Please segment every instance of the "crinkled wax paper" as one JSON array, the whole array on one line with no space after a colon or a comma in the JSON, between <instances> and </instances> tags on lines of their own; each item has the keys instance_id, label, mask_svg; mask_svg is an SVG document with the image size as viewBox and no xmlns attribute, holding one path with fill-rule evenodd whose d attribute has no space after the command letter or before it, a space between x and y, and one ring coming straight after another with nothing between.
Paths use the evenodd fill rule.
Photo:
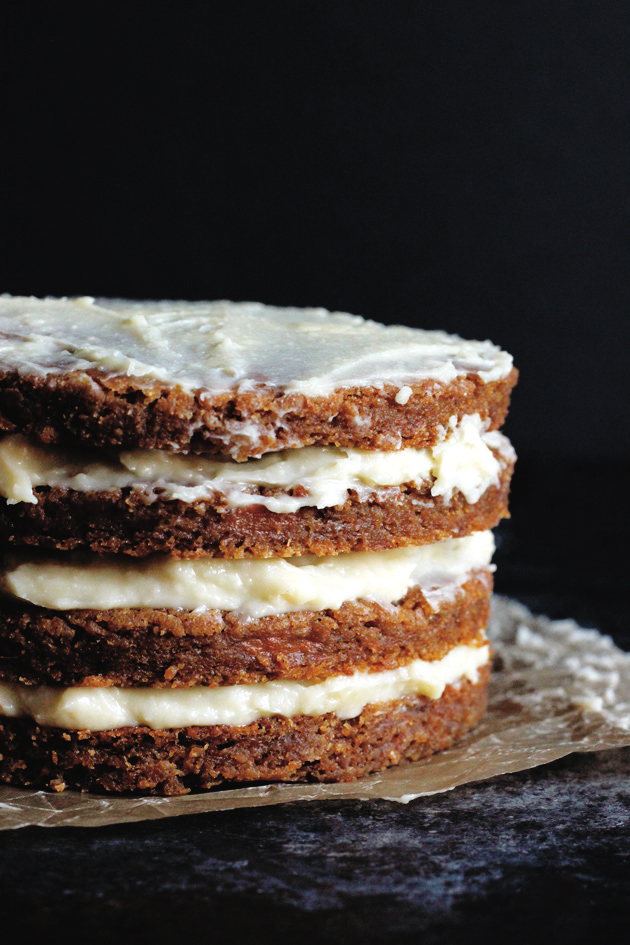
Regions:
<instances>
[{"instance_id":1,"label":"crinkled wax paper","mask_svg":"<svg viewBox=\"0 0 630 945\"><path fill-rule=\"evenodd\" d=\"M504 598L495 598L490 633L494 648L496 668L491 681L489 712L475 730L451 749L420 762L407 764L346 784L273 784L223 790L172 798L114 798L70 792L56 794L0 787L0 830L28 826L93 826L131 822L209 811L292 802L331 799L386 799L405 803L420 796L451 790L459 785L534 767L574 752L587 752L630 745L630 655L618 650L611 640L596 631L579 628L572 620L556 621L534 616L522 605Z\"/></svg>"}]
</instances>

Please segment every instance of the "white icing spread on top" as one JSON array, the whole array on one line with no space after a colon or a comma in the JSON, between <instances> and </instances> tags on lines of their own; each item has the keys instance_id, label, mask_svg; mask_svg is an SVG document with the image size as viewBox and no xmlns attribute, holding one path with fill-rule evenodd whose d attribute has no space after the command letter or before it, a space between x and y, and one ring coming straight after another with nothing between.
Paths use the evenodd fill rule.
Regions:
<instances>
[{"instance_id":1,"label":"white icing spread on top","mask_svg":"<svg viewBox=\"0 0 630 945\"><path fill-rule=\"evenodd\" d=\"M488 530L467 537L379 552L353 552L335 556L252 559L176 559L161 555L133 560L85 554L79 557L69 554L55 558L7 557L0 579L2 590L13 597L53 610L135 608L219 609L259 617L295 611L315 611L339 608L344 602L359 599L391 603L402 599L411 587L420 586L436 610L443 599L454 596L471 571L489 566L494 549L493 534Z\"/></svg>"},{"instance_id":2,"label":"white icing spread on top","mask_svg":"<svg viewBox=\"0 0 630 945\"><path fill-rule=\"evenodd\" d=\"M396 669L378 672L356 672L352 675L331 677L321 682L277 681L219 687L194 687L185 689L54 687L0 683L0 716L30 716L40 725L67 729L95 731L142 725L156 729L195 725L245 725L257 719L277 715L291 717L303 715L318 716L330 712L343 719L357 717L367 704L383 703L412 695L422 695L432 699L440 698L446 687L467 678L476 683L479 669L489 661L489 646L455 646L442 660L426 661L419 659Z\"/></svg>"},{"instance_id":3,"label":"white icing spread on top","mask_svg":"<svg viewBox=\"0 0 630 945\"><path fill-rule=\"evenodd\" d=\"M240 463L154 450L94 451L45 446L16 434L0 439L0 493L9 504L38 502L34 489L45 485L78 491L109 491L129 487L139 488L148 504L159 496L192 503L219 494L228 506L262 505L274 513L292 513L305 506L323 508L345 504L352 489L364 500L380 489L411 482L417 485L432 481L431 493L449 501L455 491L461 492L469 503L475 503L490 486L498 483L502 467L490 447L496 448L505 460L514 456L508 440L500 434L485 432L485 425L477 414L462 419L452 418L442 441L432 448L382 452L330 447L310 447L282 451ZM275 495L260 495L257 488L274 488ZM299 486L299 495L289 494Z\"/></svg>"},{"instance_id":4,"label":"white icing spread on top","mask_svg":"<svg viewBox=\"0 0 630 945\"><path fill-rule=\"evenodd\" d=\"M455 335L400 326L387 326L355 316L318 309L278 308L257 303L205 302L132 302L85 299L39 299L0 296L0 367L28 374L63 373L94 368L111 375L121 374L212 393L268 385L313 396L324 395L338 388L410 384L427 378L448 383L461 374L476 373L485 383L505 377L512 367L512 357L489 342L465 341Z\"/></svg>"}]
</instances>

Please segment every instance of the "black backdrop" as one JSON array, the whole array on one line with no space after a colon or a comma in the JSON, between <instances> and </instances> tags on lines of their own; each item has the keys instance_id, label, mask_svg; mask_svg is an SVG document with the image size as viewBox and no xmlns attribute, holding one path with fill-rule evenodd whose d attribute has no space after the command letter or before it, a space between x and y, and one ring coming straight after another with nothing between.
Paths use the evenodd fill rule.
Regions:
<instances>
[{"instance_id":1,"label":"black backdrop","mask_svg":"<svg viewBox=\"0 0 630 945\"><path fill-rule=\"evenodd\" d=\"M630 529L627 368L629 335L630 3L607 0L301 0L35 3L6 0L0 6L2 105L0 112L0 284L12 293L254 299L282 304L315 304L492 339L513 351L522 374L508 428L521 457L514 483L511 520L499 528L497 587L543 612L597 626L630 650L627 549ZM363 942L581 942L626 940L629 884L628 753L576 758L404 806L381 803L294 805L94 830L8 831L0 836L0 908L36 941L201 941L226 927L238 941Z\"/></svg>"},{"instance_id":2,"label":"black backdrop","mask_svg":"<svg viewBox=\"0 0 630 945\"><path fill-rule=\"evenodd\" d=\"M346 309L382 320L444 328L471 337L489 337L512 351L523 374L508 428L522 456L628 457L627 383L630 223L630 8L626 2L539 0L383 0L379 2L175 2L145 4L13 3L2 8L3 101L1 118L2 288L14 294L85 294L151 298L229 298Z\"/></svg>"}]
</instances>

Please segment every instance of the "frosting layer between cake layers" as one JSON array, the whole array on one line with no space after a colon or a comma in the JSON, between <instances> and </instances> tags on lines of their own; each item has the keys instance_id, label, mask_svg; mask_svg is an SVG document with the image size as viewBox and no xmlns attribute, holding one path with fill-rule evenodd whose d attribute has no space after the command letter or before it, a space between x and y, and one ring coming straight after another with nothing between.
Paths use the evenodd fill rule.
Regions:
<instances>
[{"instance_id":1,"label":"frosting layer between cake layers","mask_svg":"<svg viewBox=\"0 0 630 945\"><path fill-rule=\"evenodd\" d=\"M494 547L492 532L486 531L463 538L378 552L356 552L335 556L304 556L292 558L238 559L176 559L161 555L131 562L114 557L69 555L47 558L20 555L6 558L0 577L2 591L12 597L54 610L136 608L220 609L257 617L303 610L314 611L340 607L346 600L365 599L392 603L402 598L411 587L420 586L430 603L454 593L472 571L489 566Z\"/></svg>"},{"instance_id":2,"label":"frosting layer between cake layers","mask_svg":"<svg viewBox=\"0 0 630 945\"><path fill-rule=\"evenodd\" d=\"M242 463L157 450L101 451L48 447L16 434L0 439L0 492L10 506L21 502L37 504L36 489L43 486L84 492L111 491L130 487L142 491L147 504L159 496L189 503L219 495L228 507L259 505L276 513L290 513L307 506L323 508L344 504L351 489L364 498L381 489L408 483L420 485L431 481L431 495L449 502L455 492L461 492L469 503L475 503L491 485L498 485L503 462L513 461L514 453L508 439L496 431L487 431L487 425L477 414L461 418L453 416L440 442L431 448L380 451L327 447L309 447L286 450ZM260 489L273 489L273 494L260 493Z\"/></svg>"},{"instance_id":3,"label":"frosting layer between cake layers","mask_svg":"<svg viewBox=\"0 0 630 945\"><path fill-rule=\"evenodd\" d=\"M488 644L480 646L456 646L443 659L430 661L417 660L391 670L334 676L320 682L276 681L211 688L199 686L185 689L54 687L0 683L0 715L11 717L27 716L44 726L100 731L130 726L145 725L155 729L202 725L246 725L257 719L272 716L319 716L330 712L342 719L354 718L369 704L385 703L412 695L438 699L446 687L466 679L476 683L479 669L489 661Z\"/></svg>"}]
</instances>

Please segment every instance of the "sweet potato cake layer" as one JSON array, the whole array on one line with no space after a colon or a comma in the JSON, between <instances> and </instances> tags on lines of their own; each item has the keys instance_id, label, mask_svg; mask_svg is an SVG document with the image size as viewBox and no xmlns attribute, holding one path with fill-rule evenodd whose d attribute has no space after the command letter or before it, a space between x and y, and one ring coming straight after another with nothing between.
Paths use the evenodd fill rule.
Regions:
<instances>
[{"instance_id":1,"label":"sweet potato cake layer","mask_svg":"<svg viewBox=\"0 0 630 945\"><path fill-rule=\"evenodd\" d=\"M434 445L452 417L478 413L492 431L500 427L507 413L511 391L519 375L514 368L506 377L485 383L476 373L461 376L446 384L431 379L408 385L412 395L404 405L395 400L401 387L387 383L384 387L343 388L324 396L309 396L294 392L286 393L269 386L243 391L189 393L183 389L133 377L104 375L96 370L44 375L0 371L0 431L34 436L45 443L80 444L224 454L240 461L276 450L312 445L351 447L373 450L393 450L405 447L423 448Z\"/></svg>"},{"instance_id":2,"label":"sweet potato cake layer","mask_svg":"<svg viewBox=\"0 0 630 945\"><path fill-rule=\"evenodd\" d=\"M188 502L160 497L148 504L140 491L132 487L110 491L83 492L57 487L40 487L34 490L38 502L10 504L0 498L0 542L10 547L35 547L65 551L78 550L143 557L156 552L184 558L211 556L230 558L257 557L288 557L308 554L327 555L353 551L378 551L402 546L424 544L492 528L508 514L508 498L513 462L503 460L499 484L488 488L476 503L469 503L460 491L448 502L431 495L431 482L418 486L410 484L379 490L362 500L353 491L344 505L319 509L308 505L288 514L271 511L261 505L230 507L219 497Z\"/></svg>"},{"instance_id":3,"label":"sweet potato cake layer","mask_svg":"<svg viewBox=\"0 0 630 945\"><path fill-rule=\"evenodd\" d=\"M390 669L415 659L437 660L458 644L475 644L487 625L492 583L490 571L479 570L462 586L453 599L443 602L437 611L431 608L420 588L412 588L400 602L391 606L370 601L350 601L335 610L303 611L253 618L226 611L211 610L206 613L153 609L79 610L60 613L15 601L3 601L0 619L0 681L31 685L188 687L201 685L220 686L276 680L314 680L361 670L377 671Z\"/></svg>"},{"instance_id":4,"label":"sweet potato cake layer","mask_svg":"<svg viewBox=\"0 0 630 945\"><path fill-rule=\"evenodd\" d=\"M264 781L349 781L403 762L418 760L448 747L478 722L485 711L489 668L481 669L476 684L466 680L457 685L447 686L440 698L431 700L423 696L412 696L386 703L368 705L355 719L339 719L334 715L263 718L244 726L204 726L159 730L143 726L96 732L43 728L27 718L0 718L0 783L63 791L66 787L95 792L128 792L151 795L180 795L230 782Z\"/></svg>"}]
</instances>

